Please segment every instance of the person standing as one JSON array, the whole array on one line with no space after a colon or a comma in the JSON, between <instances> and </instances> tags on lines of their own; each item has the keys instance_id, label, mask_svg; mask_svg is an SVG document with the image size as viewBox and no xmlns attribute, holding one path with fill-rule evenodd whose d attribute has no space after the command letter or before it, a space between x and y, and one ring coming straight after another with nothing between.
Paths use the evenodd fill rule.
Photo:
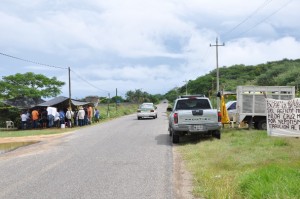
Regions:
<instances>
[{"instance_id":1,"label":"person standing","mask_svg":"<svg viewBox=\"0 0 300 199\"><path fill-rule=\"evenodd\" d=\"M47 128L48 118L48 113L46 108L43 108L42 113L41 111L41 116L42 128Z\"/></svg>"},{"instance_id":2,"label":"person standing","mask_svg":"<svg viewBox=\"0 0 300 199\"><path fill-rule=\"evenodd\" d=\"M56 111L55 113L54 120L54 126L58 128L60 127L60 119L59 115L60 117L59 112Z\"/></svg>"},{"instance_id":3,"label":"person standing","mask_svg":"<svg viewBox=\"0 0 300 199\"><path fill-rule=\"evenodd\" d=\"M88 106L87 110L88 116L88 124L91 124L92 122L93 110L91 106Z\"/></svg>"},{"instance_id":4,"label":"person standing","mask_svg":"<svg viewBox=\"0 0 300 199\"><path fill-rule=\"evenodd\" d=\"M74 112L73 118L74 122L74 125L77 126L78 126L78 108L76 108Z\"/></svg>"},{"instance_id":5,"label":"person standing","mask_svg":"<svg viewBox=\"0 0 300 199\"><path fill-rule=\"evenodd\" d=\"M27 120L28 118L26 113L24 111L21 115L21 127L24 131L27 127L26 128L27 123Z\"/></svg>"},{"instance_id":6,"label":"person standing","mask_svg":"<svg viewBox=\"0 0 300 199\"><path fill-rule=\"evenodd\" d=\"M72 118L74 114L74 112L70 109L72 108L69 108L66 113L66 120L68 127L72 127Z\"/></svg>"},{"instance_id":7,"label":"person standing","mask_svg":"<svg viewBox=\"0 0 300 199\"><path fill-rule=\"evenodd\" d=\"M84 125L85 113L85 112L82 107L80 107L78 113L77 112L78 118L79 126L83 126Z\"/></svg>"},{"instance_id":8,"label":"person standing","mask_svg":"<svg viewBox=\"0 0 300 199\"><path fill-rule=\"evenodd\" d=\"M31 114L32 115L33 127L35 129L38 127L39 113L36 109L34 109Z\"/></svg>"},{"instance_id":9,"label":"person standing","mask_svg":"<svg viewBox=\"0 0 300 199\"><path fill-rule=\"evenodd\" d=\"M84 121L83 125L87 125L88 123L88 108L85 106L83 109L85 113L84 117Z\"/></svg>"},{"instance_id":10,"label":"person standing","mask_svg":"<svg viewBox=\"0 0 300 199\"><path fill-rule=\"evenodd\" d=\"M54 118L57 111L55 107L47 107L47 111L48 115L47 114L48 120L48 125L50 129L54 124Z\"/></svg>"},{"instance_id":11,"label":"person standing","mask_svg":"<svg viewBox=\"0 0 300 199\"><path fill-rule=\"evenodd\" d=\"M29 109L28 109L25 114L26 114L27 118L26 128L28 129L31 128L31 115Z\"/></svg>"},{"instance_id":12,"label":"person standing","mask_svg":"<svg viewBox=\"0 0 300 199\"><path fill-rule=\"evenodd\" d=\"M65 124L65 114L63 110L61 109L59 112L60 124Z\"/></svg>"},{"instance_id":13,"label":"person standing","mask_svg":"<svg viewBox=\"0 0 300 199\"><path fill-rule=\"evenodd\" d=\"M94 115L96 123L97 122L99 122L100 115L100 111L96 108L95 109L95 115Z\"/></svg>"}]
</instances>

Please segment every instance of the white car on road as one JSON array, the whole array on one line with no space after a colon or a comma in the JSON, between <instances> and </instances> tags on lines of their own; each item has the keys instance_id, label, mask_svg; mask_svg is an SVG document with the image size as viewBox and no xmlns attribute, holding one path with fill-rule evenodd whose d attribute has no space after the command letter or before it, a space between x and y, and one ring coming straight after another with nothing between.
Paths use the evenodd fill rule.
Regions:
<instances>
[{"instance_id":1,"label":"white car on road","mask_svg":"<svg viewBox=\"0 0 300 199\"><path fill-rule=\"evenodd\" d=\"M151 103L144 103L140 105L138 110L137 111L137 119L139 120L143 118L153 118L153 119L157 118L157 113L156 109L157 107Z\"/></svg>"}]
</instances>

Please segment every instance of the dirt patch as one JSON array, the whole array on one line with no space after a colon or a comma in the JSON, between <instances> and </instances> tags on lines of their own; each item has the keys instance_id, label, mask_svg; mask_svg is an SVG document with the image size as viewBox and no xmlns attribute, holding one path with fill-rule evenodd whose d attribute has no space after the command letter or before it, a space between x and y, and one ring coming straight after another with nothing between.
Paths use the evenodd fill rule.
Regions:
<instances>
[{"instance_id":1,"label":"dirt patch","mask_svg":"<svg viewBox=\"0 0 300 199\"><path fill-rule=\"evenodd\" d=\"M193 177L189 171L187 171L185 164L180 154L176 149L176 146L173 145L173 160L174 168L173 172L174 182L175 198L178 199L199 199L201 198L194 197L192 193L193 189Z\"/></svg>"},{"instance_id":2,"label":"dirt patch","mask_svg":"<svg viewBox=\"0 0 300 199\"><path fill-rule=\"evenodd\" d=\"M74 132L65 132L67 133L58 134L46 135L30 136L18 137L14 137L0 138L0 144L3 143L24 142L35 142L37 143L33 144L27 146L21 147L7 153L1 154L0 159L6 159L10 158L23 156L41 153L42 152L50 148L51 147L56 145L62 142L62 138L67 136Z\"/></svg>"},{"instance_id":3,"label":"dirt patch","mask_svg":"<svg viewBox=\"0 0 300 199\"><path fill-rule=\"evenodd\" d=\"M44 135L28 136L20 137L10 137L0 138L0 144L3 143L19 142L23 142L38 141L43 141L57 138L61 137L65 135L65 133L61 134Z\"/></svg>"}]
</instances>

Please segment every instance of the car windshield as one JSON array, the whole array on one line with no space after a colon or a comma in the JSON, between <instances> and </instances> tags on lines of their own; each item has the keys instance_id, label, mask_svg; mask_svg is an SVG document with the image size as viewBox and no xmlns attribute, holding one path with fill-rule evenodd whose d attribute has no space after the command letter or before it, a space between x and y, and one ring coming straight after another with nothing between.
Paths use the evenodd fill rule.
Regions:
<instances>
[{"instance_id":1,"label":"car windshield","mask_svg":"<svg viewBox=\"0 0 300 199\"><path fill-rule=\"evenodd\" d=\"M209 101L206 99L183 99L178 101L176 106L176 110L185 110L202 109L211 109L211 107Z\"/></svg>"},{"instance_id":2,"label":"car windshield","mask_svg":"<svg viewBox=\"0 0 300 199\"><path fill-rule=\"evenodd\" d=\"M147 110L154 109L154 106L152 105L146 104L144 104L140 106L140 109L143 110Z\"/></svg>"},{"instance_id":3,"label":"car windshield","mask_svg":"<svg viewBox=\"0 0 300 199\"><path fill-rule=\"evenodd\" d=\"M229 110L236 109L236 102L232 102L230 101L226 103L226 108Z\"/></svg>"}]
</instances>

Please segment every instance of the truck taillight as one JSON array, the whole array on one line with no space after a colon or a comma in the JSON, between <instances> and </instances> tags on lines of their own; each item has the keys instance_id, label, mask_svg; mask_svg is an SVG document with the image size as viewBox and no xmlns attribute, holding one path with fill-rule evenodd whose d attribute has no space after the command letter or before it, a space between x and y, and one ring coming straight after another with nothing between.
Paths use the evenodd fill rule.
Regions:
<instances>
[{"instance_id":1,"label":"truck taillight","mask_svg":"<svg viewBox=\"0 0 300 199\"><path fill-rule=\"evenodd\" d=\"M221 122L221 112L218 112L218 122Z\"/></svg>"},{"instance_id":2,"label":"truck taillight","mask_svg":"<svg viewBox=\"0 0 300 199\"><path fill-rule=\"evenodd\" d=\"M178 113L174 113L173 118L174 116L174 123L177 124L178 122Z\"/></svg>"}]
</instances>

